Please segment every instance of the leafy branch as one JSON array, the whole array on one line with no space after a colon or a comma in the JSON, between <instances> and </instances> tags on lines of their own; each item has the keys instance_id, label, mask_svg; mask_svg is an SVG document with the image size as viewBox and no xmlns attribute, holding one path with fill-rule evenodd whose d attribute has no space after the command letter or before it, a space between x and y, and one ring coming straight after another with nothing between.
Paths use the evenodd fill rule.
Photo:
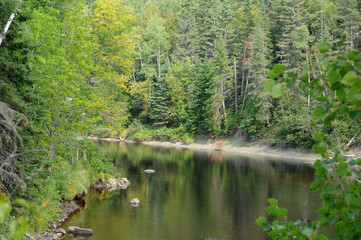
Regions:
<instances>
[{"instance_id":1,"label":"leafy branch","mask_svg":"<svg viewBox=\"0 0 361 240\"><path fill-rule=\"evenodd\" d=\"M313 146L313 150L323 158L315 162L315 179L310 186L313 191L322 190L321 196L324 206L316 211L321 217L319 221L314 221L310 224L304 221L287 221L287 211L279 208L276 199L268 199L271 206L265 209L269 215L278 216L277 220L268 222L265 217L259 217L256 222L274 239L329 239L328 235L320 231L320 227L332 226L335 232L336 239L359 239L361 235L361 158L354 157L349 159L345 158L340 149L332 150L325 141L326 137L323 132L328 125L339 117L346 117L354 120L355 124L359 124L361 108L361 54L354 50L346 52L341 51L346 38L342 38L336 45L332 46L326 42L318 45L319 52L323 55L320 63L322 74L310 81L306 70L300 77L295 73L286 73L285 65L275 65L268 75L271 79L265 84L265 90L271 92L274 98L281 97L284 91L284 85L290 88L297 84L302 89L308 88L315 100L315 106L313 112L313 116L322 120L322 130L313 132L313 139L318 142ZM314 122L315 127L318 123Z\"/></svg>"}]
</instances>

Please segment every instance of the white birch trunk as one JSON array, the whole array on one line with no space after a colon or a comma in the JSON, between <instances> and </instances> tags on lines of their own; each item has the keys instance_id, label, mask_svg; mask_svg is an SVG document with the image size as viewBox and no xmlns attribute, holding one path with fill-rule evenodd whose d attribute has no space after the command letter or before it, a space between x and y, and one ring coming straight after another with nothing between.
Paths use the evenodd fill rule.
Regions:
<instances>
[{"instance_id":1,"label":"white birch trunk","mask_svg":"<svg viewBox=\"0 0 361 240\"><path fill-rule=\"evenodd\" d=\"M5 36L7 32L15 17L15 13L12 13L5 27L3 32L0 36L0 46L2 42L5 38Z\"/></svg>"},{"instance_id":2,"label":"white birch trunk","mask_svg":"<svg viewBox=\"0 0 361 240\"><path fill-rule=\"evenodd\" d=\"M12 13L5 27L3 32L1 33L0 34L0 47L2 43L5 38L6 35L9 28L12 23L19 8L22 2L22 0L20 0L19 3L18 7L15 9L14 13Z\"/></svg>"},{"instance_id":3,"label":"white birch trunk","mask_svg":"<svg viewBox=\"0 0 361 240\"><path fill-rule=\"evenodd\" d=\"M237 89L237 65L236 58L234 58L234 87L235 101L234 99L235 103L235 111L236 113L238 108Z\"/></svg>"}]
</instances>

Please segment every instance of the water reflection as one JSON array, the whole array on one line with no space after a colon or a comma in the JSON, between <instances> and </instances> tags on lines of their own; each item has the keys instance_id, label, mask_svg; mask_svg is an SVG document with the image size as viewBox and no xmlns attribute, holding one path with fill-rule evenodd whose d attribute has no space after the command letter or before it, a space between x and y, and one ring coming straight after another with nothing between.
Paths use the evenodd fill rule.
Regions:
<instances>
[{"instance_id":1,"label":"water reflection","mask_svg":"<svg viewBox=\"0 0 361 240\"><path fill-rule=\"evenodd\" d=\"M309 186L313 178L313 167L303 163L295 163L273 159L243 157L219 152L200 152L187 150L159 148L139 145L115 144L106 143L101 145L115 161L115 165L123 178L127 176L132 183L129 189L103 194L90 194L86 197L87 209L72 219L67 225L76 225L93 229L94 235L91 239L191 239L265 239L265 235L255 222L257 216L265 215L266 199L273 197L278 199L281 206L289 209L289 215L291 219L316 219L315 210L320 207L319 194L310 192ZM136 197L140 199L140 207L132 208L129 204L129 200ZM153 169L157 171L150 176L144 173L144 169Z\"/></svg>"}]
</instances>

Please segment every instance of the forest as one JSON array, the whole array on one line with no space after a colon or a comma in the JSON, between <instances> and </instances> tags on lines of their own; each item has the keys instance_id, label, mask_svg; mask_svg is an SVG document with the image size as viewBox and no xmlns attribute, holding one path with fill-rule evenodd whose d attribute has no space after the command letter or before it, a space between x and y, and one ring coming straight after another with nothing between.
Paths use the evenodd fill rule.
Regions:
<instances>
[{"instance_id":1,"label":"forest","mask_svg":"<svg viewBox=\"0 0 361 240\"><path fill-rule=\"evenodd\" d=\"M298 148L310 150L319 138L314 136L314 131L319 131L325 144L342 152L359 147L361 142L359 110L349 111L346 106L339 109L348 115L331 114L328 125L320 129L326 112L319 103L329 103L329 99L346 98L346 92L337 91L331 86L342 73L328 72L325 65L333 62L323 54L323 42L335 46L341 41L339 48L329 49L334 54L350 52L349 59L357 61L356 53L361 49L361 2L355 0L126 0L0 0L0 177L1 191L11 197L25 199L16 203L22 207L16 214L30 216L27 222L34 231L40 231L59 214L55 208L62 200L72 198L96 181L99 173L112 174L111 162L87 136L130 138L139 141L154 139L191 143L198 137L209 139L238 136L245 142L255 142L278 148ZM286 74L292 83L287 88L271 82L280 73ZM5 222L5 216L0 215L1 228L4 232L15 229ZM348 100L360 103L360 88L356 89ZM326 76L331 80L331 85L321 79ZM16 226L20 228L25 220L21 218ZM8 201L3 194L0 203ZM316 81L319 86L313 87L311 83ZM24 200L31 200L32 206Z\"/></svg>"}]
</instances>

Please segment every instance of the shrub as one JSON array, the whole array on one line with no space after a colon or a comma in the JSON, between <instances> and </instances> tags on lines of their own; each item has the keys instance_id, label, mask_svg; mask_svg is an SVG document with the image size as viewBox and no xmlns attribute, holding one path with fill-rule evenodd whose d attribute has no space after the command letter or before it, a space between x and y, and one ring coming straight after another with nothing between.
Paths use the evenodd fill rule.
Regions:
<instances>
[{"instance_id":1,"label":"shrub","mask_svg":"<svg viewBox=\"0 0 361 240\"><path fill-rule=\"evenodd\" d=\"M270 206L266 208L267 213L279 219L270 222L264 217L259 217L256 222L274 239L330 239L327 235L320 231L320 227L330 226L335 230L336 239L361 239L361 175L359 169L361 169L361 158L346 159L342 156L340 148L333 148L333 152L330 151L332 147L327 141L327 136L319 131L313 131L312 138L319 143L313 145L313 150L322 156L323 160L317 160L314 165L316 169L314 181L311 185L311 190L322 190L321 196L324 206L316 211L322 218L318 221L314 221L310 224L302 220L292 221L287 220L287 210L278 207L278 202L274 199L268 199ZM359 77L361 73L361 54L353 50L346 52L339 52L345 38L335 47L336 53L328 53L330 48L329 43L323 43L319 45L320 52L325 54L321 63L324 74L308 83L307 75L302 77L300 87L307 87L321 95L316 100L319 102L312 115L323 120L323 131L339 116L347 118L357 124L360 118L361 106L361 81ZM266 84L266 89L272 91L272 96L282 96L281 82L285 81L288 87L292 87L296 83L297 74L285 74L276 80L269 80ZM282 65L275 65L274 69L268 74L276 79L278 74L282 74L286 67ZM329 97L324 96L320 93L336 91L336 98L333 94Z\"/></svg>"}]
</instances>

